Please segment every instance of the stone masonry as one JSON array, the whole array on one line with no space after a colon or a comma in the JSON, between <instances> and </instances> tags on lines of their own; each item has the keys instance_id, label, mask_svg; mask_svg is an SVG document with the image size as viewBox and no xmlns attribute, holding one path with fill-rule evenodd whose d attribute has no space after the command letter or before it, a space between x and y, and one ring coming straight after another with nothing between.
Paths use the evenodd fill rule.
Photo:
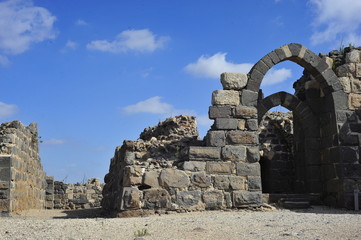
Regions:
<instances>
[{"instance_id":1,"label":"stone masonry","mask_svg":"<svg viewBox=\"0 0 361 240\"><path fill-rule=\"evenodd\" d=\"M37 125L33 123L26 127L17 120L12 122L4 123L0 125L0 215L9 215L23 210L32 209L40 209L44 207L45 201L45 189L46 185L45 178L45 173L40 162L40 158L38 154L38 144Z\"/></svg>"}]
</instances>

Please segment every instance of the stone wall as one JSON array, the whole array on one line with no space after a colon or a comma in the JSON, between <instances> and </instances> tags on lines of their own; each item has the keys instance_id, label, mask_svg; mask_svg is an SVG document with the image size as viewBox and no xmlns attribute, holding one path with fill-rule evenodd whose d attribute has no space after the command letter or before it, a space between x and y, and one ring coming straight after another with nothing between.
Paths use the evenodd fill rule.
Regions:
<instances>
[{"instance_id":1,"label":"stone wall","mask_svg":"<svg viewBox=\"0 0 361 240\"><path fill-rule=\"evenodd\" d=\"M45 178L45 173L40 162L40 158L38 154L38 144L37 125L33 123L26 127L18 121L14 121L12 122L4 123L0 125L0 212L4 215L10 215L15 212L30 209L40 209L44 207L45 201L45 189L46 185Z\"/></svg>"},{"instance_id":2,"label":"stone wall","mask_svg":"<svg viewBox=\"0 0 361 240\"><path fill-rule=\"evenodd\" d=\"M100 207L100 205L102 198L102 192L103 184L101 184L99 178L89 178L87 184L76 183L76 184L69 183L65 183L61 181L54 181L53 177L48 177L47 179L46 200L46 209L73 209L71 210L80 209L87 209Z\"/></svg>"}]
</instances>

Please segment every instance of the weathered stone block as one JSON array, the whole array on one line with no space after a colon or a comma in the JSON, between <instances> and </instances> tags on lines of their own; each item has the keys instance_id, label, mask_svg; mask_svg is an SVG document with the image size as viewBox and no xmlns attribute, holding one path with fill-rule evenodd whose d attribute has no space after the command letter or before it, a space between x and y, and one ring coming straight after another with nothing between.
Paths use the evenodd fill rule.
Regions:
<instances>
[{"instance_id":1,"label":"weathered stone block","mask_svg":"<svg viewBox=\"0 0 361 240\"><path fill-rule=\"evenodd\" d=\"M343 88L343 91L347 93L350 93L351 91L351 82L349 77L339 77L339 80Z\"/></svg>"},{"instance_id":2,"label":"weathered stone block","mask_svg":"<svg viewBox=\"0 0 361 240\"><path fill-rule=\"evenodd\" d=\"M11 157L7 156L0 156L0 168L7 168L11 166Z\"/></svg>"},{"instance_id":3,"label":"weathered stone block","mask_svg":"<svg viewBox=\"0 0 361 240\"><path fill-rule=\"evenodd\" d=\"M240 105L235 108L235 115L236 117L247 118L257 118L257 108L253 107L243 106Z\"/></svg>"},{"instance_id":4,"label":"weathered stone block","mask_svg":"<svg viewBox=\"0 0 361 240\"><path fill-rule=\"evenodd\" d=\"M203 171L206 169L206 164L205 162L195 161L185 161L183 165L183 169L186 171L190 171L194 172Z\"/></svg>"},{"instance_id":5,"label":"weathered stone block","mask_svg":"<svg viewBox=\"0 0 361 240\"><path fill-rule=\"evenodd\" d=\"M126 151L125 154L124 158L124 162L128 165L132 165L134 163L135 157L135 153L130 151Z\"/></svg>"},{"instance_id":6,"label":"weathered stone block","mask_svg":"<svg viewBox=\"0 0 361 240\"><path fill-rule=\"evenodd\" d=\"M252 107L256 107L257 105L258 96L258 92L255 92L247 89L243 89L242 92L241 97L241 101L242 105Z\"/></svg>"},{"instance_id":7,"label":"weathered stone block","mask_svg":"<svg viewBox=\"0 0 361 240\"><path fill-rule=\"evenodd\" d=\"M203 195L203 200L205 204L205 208L208 209L214 210L218 209L222 209L224 206L224 196L221 190L212 190L210 191L206 191Z\"/></svg>"},{"instance_id":8,"label":"weathered stone block","mask_svg":"<svg viewBox=\"0 0 361 240\"><path fill-rule=\"evenodd\" d=\"M146 185L151 187L158 188L159 186L159 172L154 170L152 171L145 172L144 176L143 177L143 185Z\"/></svg>"},{"instance_id":9,"label":"weathered stone block","mask_svg":"<svg viewBox=\"0 0 361 240\"><path fill-rule=\"evenodd\" d=\"M361 76L361 63L356 63L356 77L360 78Z\"/></svg>"},{"instance_id":10,"label":"weathered stone block","mask_svg":"<svg viewBox=\"0 0 361 240\"><path fill-rule=\"evenodd\" d=\"M360 51L355 49L352 50L346 54L345 62L348 63L359 63L360 61Z\"/></svg>"},{"instance_id":11,"label":"weathered stone block","mask_svg":"<svg viewBox=\"0 0 361 240\"><path fill-rule=\"evenodd\" d=\"M258 162L260 159L260 155L259 148L257 147L247 147L247 162L254 163L254 162Z\"/></svg>"},{"instance_id":12,"label":"weathered stone block","mask_svg":"<svg viewBox=\"0 0 361 240\"><path fill-rule=\"evenodd\" d=\"M226 144L234 145L245 144L258 144L258 136L257 134L252 132L234 131L231 131L226 134Z\"/></svg>"},{"instance_id":13,"label":"weathered stone block","mask_svg":"<svg viewBox=\"0 0 361 240\"><path fill-rule=\"evenodd\" d=\"M233 194L233 206L236 207L240 207L259 206L262 202L262 193L260 192L253 192L245 191L239 190L241 191L234 191Z\"/></svg>"},{"instance_id":14,"label":"weathered stone block","mask_svg":"<svg viewBox=\"0 0 361 240\"><path fill-rule=\"evenodd\" d=\"M211 186L211 177L206 175L203 171L202 173L196 173L192 174L191 179L192 184L199 187L203 188L207 188Z\"/></svg>"},{"instance_id":15,"label":"weathered stone block","mask_svg":"<svg viewBox=\"0 0 361 240\"><path fill-rule=\"evenodd\" d=\"M248 163L238 162L236 168L237 166L237 175L240 176L260 176L260 166L258 162L256 163Z\"/></svg>"},{"instance_id":16,"label":"weathered stone block","mask_svg":"<svg viewBox=\"0 0 361 240\"><path fill-rule=\"evenodd\" d=\"M167 209L171 207L170 195L169 194L165 189L145 189L147 190L143 190L144 194L144 204L143 208L150 209L156 209L163 208Z\"/></svg>"},{"instance_id":17,"label":"weathered stone block","mask_svg":"<svg viewBox=\"0 0 361 240\"><path fill-rule=\"evenodd\" d=\"M246 158L246 147L244 146L231 146L229 145L222 148L222 159L227 160L235 160L244 161Z\"/></svg>"},{"instance_id":18,"label":"weathered stone block","mask_svg":"<svg viewBox=\"0 0 361 240\"><path fill-rule=\"evenodd\" d=\"M361 109L361 94L357 94L351 93L349 95L348 101L348 105L349 109L354 110Z\"/></svg>"},{"instance_id":19,"label":"weathered stone block","mask_svg":"<svg viewBox=\"0 0 361 240\"><path fill-rule=\"evenodd\" d=\"M248 190L255 190L260 191L262 189L261 178L259 177L248 177Z\"/></svg>"},{"instance_id":20,"label":"weathered stone block","mask_svg":"<svg viewBox=\"0 0 361 240\"><path fill-rule=\"evenodd\" d=\"M218 147L226 146L225 145L225 132L223 131L208 131L206 138L207 146Z\"/></svg>"},{"instance_id":21,"label":"weathered stone block","mask_svg":"<svg viewBox=\"0 0 361 240\"><path fill-rule=\"evenodd\" d=\"M222 193L224 194L224 200L227 208L232 208L233 206L232 202L232 198L231 193L227 192Z\"/></svg>"},{"instance_id":22,"label":"weathered stone block","mask_svg":"<svg viewBox=\"0 0 361 240\"><path fill-rule=\"evenodd\" d=\"M160 174L159 178L159 182L161 186L165 187L184 188L189 186L190 184L189 178L187 174L184 172L180 170L174 169L163 169Z\"/></svg>"},{"instance_id":23,"label":"weathered stone block","mask_svg":"<svg viewBox=\"0 0 361 240\"><path fill-rule=\"evenodd\" d=\"M210 106L209 109L209 117L210 119L223 118L228 118L232 117L232 107L230 106Z\"/></svg>"},{"instance_id":24,"label":"weathered stone block","mask_svg":"<svg viewBox=\"0 0 361 240\"><path fill-rule=\"evenodd\" d=\"M229 176L221 175L217 175L213 177L214 187L214 188L219 189L228 190L230 186L230 181Z\"/></svg>"},{"instance_id":25,"label":"weathered stone block","mask_svg":"<svg viewBox=\"0 0 361 240\"><path fill-rule=\"evenodd\" d=\"M217 147L213 147L191 146L189 148L189 159L192 160L216 160L220 159L220 156L221 148Z\"/></svg>"},{"instance_id":26,"label":"weathered stone block","mask_svg":"<svg viewBox=\"0 0 361 240\"><path fill-rule=\"evenodd\" d=\"M140 198L140 192L137 188L125 187L123 190L122 198L123 200L121 204L121 208L122 210L129 209L140 209L141 205ZM80 201L83 199L79 199L78 203L80 204ZM87 201L87 200L83 200L85 204ZM74 202L76 202L75 199Z\"/></svg>"},{"instance_id":27,"label":"weathered stone block","mask_svg":"<svg viewBox=\"0 0 361 240\"><path fill-rule=\"evenodd\" d=\"M240 104L240 93L239 91L229 90L215 90L212 94L212 105L227 105L236 106Z\"/></svg>"},{"instance_id":28,"label":"weathered stone block","mask_svg":"<svg viewBox=\"0 0 361 240\"><path fill-rule=\"evenodd\" d=\"M232 173L232 165L231 163L219 162L207 162L206 168L208 173L228 174Z\"/></svg>"},{"instance_id":29,"label":"weathered stone block","mask_svg":"<svg viewBox=\"0 0 361 240\"><path fill-rule=\"evenodd\" d=\"M258 130L258 120L256 119L247 119L247 126L248 130L254 131Z\"/></svg>"},{"instance_id":30,"label":"weathered stone block","mask_svg":"<svg viewBox=\"0 0 361 240\"><path fill-rule=\"evenodd\" d=\"M229 180L231 189L236 190L246 190L246 182L247 182L245 177L237 176L229 176Z\"/></svg>"},{"instance_id":31,"label":"weathered stone block","mask_svg":"<svg viewBox=\"0 0 361 240\"><path fill-rule=\"evenodd\" d=\"M200 210L204 209L204 205L201 200L201 191L197 190L195 191L181 191L177 192L176 197L176 203L181 209Z\"/></svg>"},{"instance_id":32,"label":"weathered stone block","mask_svg":"<svg viewBox=\"0 0 361 240\"><path fill-rule=\"evenodd\" d=\"M221 76L221 82L224 90L240 90L246 86L247 82L248 79L247 74L239 73L222 73Z\"/></svg>"},{"instance_id":33,"label":"weathered stone block","mask_svg":"<svg viewBox=\"0 0 361 240\"><path fill-rule=\"evenodd\" d=\"M239 119L238 124L238 130L245 130L246 122L246 120L244 119Z\"/></svg>"},{"instance_id":34,"label":"weathered stone block","mask_svg":"<svg viewBox=\"0 0 361 240\"><path fill-rule=\"evenodd\" d=\"M214 126L216 129L223 130L236 130L238 127L238 119L230 118L218 118L216 119L215 120Z\"/></svg>"},{"instance_id":35,"label":"weathered stone block","mask_svg":"<svg viewBox=\"0 0 361 240\"><path fill-rule=\"evenodd\" d=\"M361 81L357 79L353 79L351 82L351 88L353 93L361 93Z\"/></svg>"}]
</instances>

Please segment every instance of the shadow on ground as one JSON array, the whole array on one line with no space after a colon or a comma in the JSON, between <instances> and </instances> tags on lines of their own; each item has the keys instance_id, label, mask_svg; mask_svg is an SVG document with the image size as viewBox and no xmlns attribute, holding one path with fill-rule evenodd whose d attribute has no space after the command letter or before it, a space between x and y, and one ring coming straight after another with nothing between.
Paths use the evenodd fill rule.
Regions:
<instances>
[{"instance_id":1,"label":"shadow on ground","mask_svg":"<svg viewBox=\"0 0 361 240\"><path fill-rule=\"evenodd\" d=\"M69 210L64 210L61 212L67 215L65 216L55 216L52 218L57 219L78 218L103 218L107 217L101 208L96 208L92 209L87 209Z\"/></svg>"}]
</instances>

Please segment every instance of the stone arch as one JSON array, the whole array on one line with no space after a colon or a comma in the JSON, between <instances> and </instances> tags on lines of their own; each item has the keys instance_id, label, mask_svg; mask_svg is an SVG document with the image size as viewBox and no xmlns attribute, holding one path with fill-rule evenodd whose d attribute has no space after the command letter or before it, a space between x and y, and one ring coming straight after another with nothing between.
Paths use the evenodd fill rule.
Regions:
<instances>
[{"instance_id":1,"label":"stone arch","mask_svg":"<svg viewBox=\"0 0 361 240\"><path fill-rule=\"evenodd\" d=\"M254 92L258 92L262 81L268 70L277 64L284 61L288 60L296 63L306 69L320 84L322 90L325 95L342 90L342 86L339 81L333 70L329 68L328 64L322 59L304 46L300 44L295 43L291 43L283 46L274 50L263 57L255 64L248 74L248 80L247 84L246 89Z\"/></svg>"}]
</instances>

